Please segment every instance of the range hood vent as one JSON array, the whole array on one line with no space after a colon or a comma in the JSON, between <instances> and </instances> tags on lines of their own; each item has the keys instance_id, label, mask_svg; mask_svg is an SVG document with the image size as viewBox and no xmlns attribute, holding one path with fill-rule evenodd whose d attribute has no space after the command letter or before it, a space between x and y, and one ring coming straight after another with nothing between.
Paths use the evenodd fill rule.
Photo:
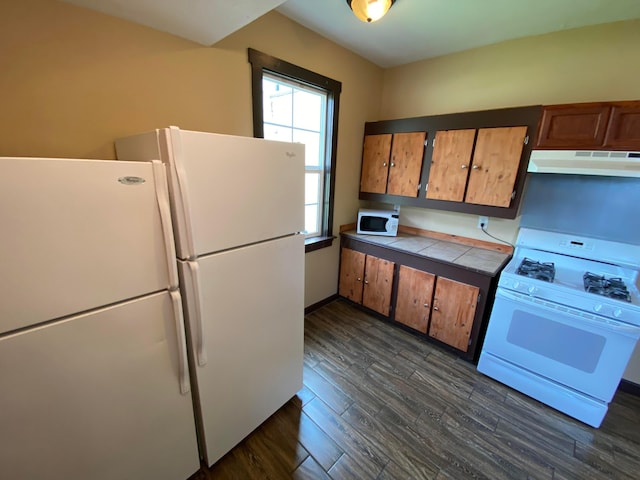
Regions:
<instances>
[{"instance_id":1,"label":"range hood vent","mask_svg":"<svg viewBox=\"0 0 640 480\"><path fill-rule=\"evenodd\" d=\"M604 151L547 150L532 150L527 171L537 173L550 173L607 176L636 177L640 178L640 152Z\"/></svg>"}]
</instances>

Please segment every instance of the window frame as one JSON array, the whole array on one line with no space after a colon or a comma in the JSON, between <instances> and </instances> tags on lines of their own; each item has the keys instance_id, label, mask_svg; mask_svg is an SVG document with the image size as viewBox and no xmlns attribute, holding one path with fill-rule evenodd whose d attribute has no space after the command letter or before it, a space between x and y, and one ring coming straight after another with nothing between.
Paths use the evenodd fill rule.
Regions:
<instances>
[{"instance_id":1,"label":"window frame","mask_svg":"<svg viewBox=\"0 0 640 480\"><path fill-rule=\"evenodd\" d=\"M264 138L263 96L262 83L264 73L280 76L295 82L306 84L327 91L327 142L325 147L329 152L324 157L324 188L322 205L321 222L322 227L320 236L305 239L305 251L308 252L331 246L334 240L333 229L334 194L337 151L339 104L342 83L332 79L256 50L249 48L248 55L252 71L252 102L254 138Z\"/></svg>"}]
</instances>

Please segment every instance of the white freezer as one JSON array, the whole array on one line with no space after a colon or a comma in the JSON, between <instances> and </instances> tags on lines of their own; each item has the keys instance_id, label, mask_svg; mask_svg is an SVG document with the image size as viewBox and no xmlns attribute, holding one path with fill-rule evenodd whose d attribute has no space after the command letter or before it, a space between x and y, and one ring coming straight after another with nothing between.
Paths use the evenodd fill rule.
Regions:
<instances>
[{"instance_id":1,"label":"white freezer","mask_svg":"<svg viewBox=\"0 0 640 480\"><path fill-rule=\"evenodd\" d=\"M117 157L123 160L145 160L160 159L169 166L169 175L178 257L182 259L193 259L201 255L303 231L304 227L304 145L245 137L181 130L175 126L116 140Z\"/></svg>"},{"instance_id":2,"label":"white freezer","mask_svg":"<svg viewBox=\"0 0 640 480\"><path fill-rule=\"evenodd\" d=\"M206 448L206 460L210 466L232 448L292 397L302 386L304 309L303 300L304 278L304 239L302 235L295 235L202 257L196 262L179 262L179 269L182 283L185 287L185 313L190 333L195 374L198 406L204 438L200 441Z\"/></svg>"},{"instance_id":3,"label":"white freezer","mask_svg":"<svg viewBox=\"0 0 640 480\"><path fill-rule=\"evenodd\" d=\"M191 397L181 393L181 384L188 383L183 345L179 295L165 291L0 338L0 477L10 479L68 480L72 479L115 480L132 479L185 480L199 468L199 461Z\"/></svg>"},{"instance_id":4,"label":"white freezer","mask_svg":"<svg viewBox=\"0 0 640 480\"><path fill-rule=\"evenodd\" d=\"M177 287L177 277L174 258L175 252L171 230L171 223L164 167L161 163L29 158L0 158L0 223L2 227L0 242L0 334L171 287Z\"/></svg>"}]
</instances>

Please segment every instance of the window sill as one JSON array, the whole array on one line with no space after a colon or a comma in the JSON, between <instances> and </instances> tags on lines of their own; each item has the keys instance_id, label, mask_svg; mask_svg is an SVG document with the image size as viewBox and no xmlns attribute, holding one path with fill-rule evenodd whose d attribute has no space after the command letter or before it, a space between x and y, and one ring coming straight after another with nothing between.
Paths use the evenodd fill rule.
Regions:
<instances>
[{"instance_id":1,"label":"window sill","mask_svg":"<svg viewBox=\"0 0 640 480\"><path fill-rule=\"evenodd\" d=\"M333 241L336 237L332 236L321 236L317 237L313 237L305 239L305 253L311 252L317 250L324 248L330 247L332 245Z\"/></svg>"}]
</instances>

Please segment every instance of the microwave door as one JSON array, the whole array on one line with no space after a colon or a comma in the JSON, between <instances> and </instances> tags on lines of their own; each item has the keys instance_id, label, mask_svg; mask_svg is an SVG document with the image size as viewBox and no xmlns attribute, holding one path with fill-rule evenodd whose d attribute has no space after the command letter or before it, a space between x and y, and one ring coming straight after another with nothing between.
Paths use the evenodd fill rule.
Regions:
<instances>
[{"instance_id":1,"label":"microwave door","mask_svg":"<svg viewBox=\"0 0 640 480\"><path fill-rule=\"evenodd\" d=\"M366 216L361 219L361 230L368 232L387 232L387 224L389 220L388 218L376 216Z\"/></svg>"}]
</instances>

